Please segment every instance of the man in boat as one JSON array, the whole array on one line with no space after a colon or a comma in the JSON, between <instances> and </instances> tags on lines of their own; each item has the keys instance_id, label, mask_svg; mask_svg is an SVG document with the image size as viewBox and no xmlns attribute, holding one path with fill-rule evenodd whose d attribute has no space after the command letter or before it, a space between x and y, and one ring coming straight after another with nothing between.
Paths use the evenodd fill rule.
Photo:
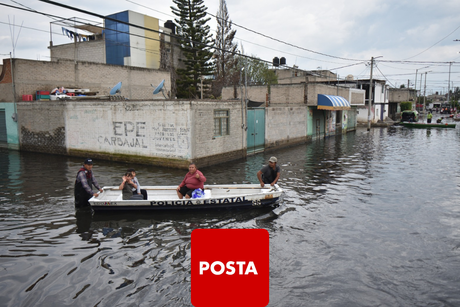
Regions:
<instances>
[{"instance_id":1,"label":"man in boat","mask_svg":"<svg viewBox=\"0 0 460 307\"><path fill-rule=\"evenodd\" d=\"M89 207L90 205L88 201L92 196L96 197L99 195L93 192L92 188L93 184L100 192L103 192L95 178L92 171L93 163L92 159L86 159L83 165L80 169L77 174L75 183L74 187L75 207L78 208Z\"/></svg>"},{"instance_id":2,"label":"man in boat","mask_svg":"<svg viewBox=\"0 0 460 307\"><path fill-rule=\"evenodd\" d=\"M432 119L433 116L431 112L429 112L427 116L427 123L431 123Z\"/></svg>"},{"instance_id":3,"label":"man in boat","mask_svg":"<svg viewBox=\"0 0 460 307\"><path fill-rule=\"evenodd\" d=\"M206 177L197 169L195 164L191 163L189 166L189 172L185 176L184 180L181 183L176 189L179 199L181 199L185 196L188 199L192 197L192 194L195 189L204 189L204 182L206 182Z\"/></svg>"},{"instance_id":4,"label":"man in boat","mask_svg":"<svg viewBox=\"0 0 460 307\"><path fill-rule=\"evenodd\" d=\"M132 182L138 187L135 189L133 189L133 194L136 195L142 195L144 200L146 200L148 199L148 195L146 190L145 189L141 189L139 182L136 176L136 172L135 169L131 168L126 171L129 172L133 175Z\"/></svg>"},{"instance_id":5,"label":"man in boat","mask_svg":"<svg viewBox=\"0 0 460 307\"><path fill-rule=\"evenodd\" d=\"M138 194L134 194L134 191L136 191L138 186L133 182L133 173L129 171L125 173L125 174L122 178L122 182L119 187L120 190L122 190L122 199L125 200L144 200L143 195Z\"/></svg>"},{"instance_id":6,"label":"man in boat","mask_svg":"<svg viewBox=\"0 0 460 307\"><path fill-rule=\"evenodd\" d=\"M280 176L280 168L277 164L277 158L273 156L268 161L269 164L265 166L260 170L258 171L257 176L259 180L261 187L264 187L265 184L269 184L272 186L276 184Z\"/></svg>"}]
</instances>

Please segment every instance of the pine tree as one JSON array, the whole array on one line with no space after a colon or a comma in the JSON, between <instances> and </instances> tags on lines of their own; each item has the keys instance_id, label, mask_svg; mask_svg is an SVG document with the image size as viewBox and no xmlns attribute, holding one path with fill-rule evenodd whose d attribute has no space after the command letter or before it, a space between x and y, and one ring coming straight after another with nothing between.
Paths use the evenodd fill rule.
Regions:
<instances>
[{"instance_id":1,"label":"pine tree","mask_svg":"<svg viewBox=\"0 0 460 307\"><path fill-rule=\"evenodd\" d=\"M222 87L232 85L236 86L239 81L239 72L237 69L237 44L233 42L237 30L232 30L232 23L229 17L226 2L225 0L220 0L219 10L216 15L217 23L217 30L215 42L215 46L214 59L216 80L214 93L218 96L221 96Z\"/></svg>"},{"instance_id":2,"label":"pine tree","mask_svg":"<svg viewBox=\"0 0 460 307\"><path fill-rule=\"evenodd\" d=\"M210 27L206 24L211 18L206 18L206 14L207 7L203 5L204 0L172 0L177 7L171 7L172 11L177 17L175 21L178 26L177 40L180 45L183 56L181 60L186 68L177 69L178 78L176 82L177 86L177 96L180 98L196 98L200 97L200 91L201 77L212 75L212 64L210 60L212 56L211 47L212 39L211 41ZM203 83L205 85L209 82L205 80Z\"/></svg>"}]
</instances>

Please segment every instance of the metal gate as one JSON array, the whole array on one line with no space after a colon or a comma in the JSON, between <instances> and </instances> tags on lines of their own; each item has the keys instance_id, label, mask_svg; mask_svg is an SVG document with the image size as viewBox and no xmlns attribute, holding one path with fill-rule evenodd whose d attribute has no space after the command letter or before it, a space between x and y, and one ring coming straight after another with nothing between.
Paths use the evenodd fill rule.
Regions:
<instances>
[{"instance_id":1,"label":"metal gate","mask_svg":"<svg viewBox=\"0 0 460 307\"><path fill-rule=\"evenodd\" d=\"M247 133L247 153L249 154L259 152L264 150L265 146L265 108L254 108L252 109L248 109L247 114L247 124L248 128Z\"/></svg>"},{"instance_id":2,"label":"metal gate","mask_svg":"<svg viewBox=\"0 0 460 307\"><path fill-rule=\"evenodd\" d=\"M314 130L312 136L315 139L319 139L325 137L326 129L325 131L326 122L325 124L324 113L326 111L318 110L314 109L312 113L312 118L314 125Z\"/></svg>"},{"instance_id":3,"label":"metal gate","mask_svg":"<svg viewBox=\"0 0 460 307\"><path fill-rule=\"evenodd\" d=\"M4 109L0 109L0 142L7 142L7 135L6 122L5 111Z\"/></svg>"}]
</instances>

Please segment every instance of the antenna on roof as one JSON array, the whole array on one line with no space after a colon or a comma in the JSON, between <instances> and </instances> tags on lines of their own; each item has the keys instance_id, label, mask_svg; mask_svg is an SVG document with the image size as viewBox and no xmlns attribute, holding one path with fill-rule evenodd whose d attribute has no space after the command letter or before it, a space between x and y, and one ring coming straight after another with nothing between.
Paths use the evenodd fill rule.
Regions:
<instances>
[{"instance_id":1,"label":"antenna on roof","mask_svg":"<svg viewBox=\"0 0 460 307\"><path fill-rule=\"evenodd\" d=\"M161 91L165 99L168 99L165 94L164 91L165 91L164 87L165 79L163 79L158 86L154 89L153 94L154 95L158 94ZM153 86L155 85L151 84L152 87L155 87Z\"/></svg>"},{"instance_id":2,"label":"antenna on roof","mask_svg":"<svg viewBox=\"0 0 460 307\"><path fill-rule=\"evenodd\" d=\"M16 42L15 39L15 16L13 16L13 28L11 24L9 15L8 14L8 19L9 23L11 40L12 42L13 54L13 58L15 58L15 51L19 37L21 31L23 26L23 21L21 24L21 28L20 26L19 32L16 38Z\"/></svg>"}]
</instances>

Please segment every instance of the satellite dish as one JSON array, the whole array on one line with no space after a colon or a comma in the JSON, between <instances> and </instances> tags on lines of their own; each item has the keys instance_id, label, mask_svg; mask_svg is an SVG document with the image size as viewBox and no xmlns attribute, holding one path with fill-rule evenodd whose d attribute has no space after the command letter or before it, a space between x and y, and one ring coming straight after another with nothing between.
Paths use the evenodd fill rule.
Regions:
<instances>
[{"instance_id":1,"label":"satellite dish","mask_svg":"<svg viewBox=\"0 0 460 307\"><path fill-rule=\"evenodd\" d=\"M110 95L112 96L117 94L121 94L121 89L122 83L121 81L113 87L110 91Z\"/></svg>"},{"instance_id":2,"label":"satellite dish","mask_svg":"<svg viewBox=\"0 0 460 307\"><path fill-rule=\"evenodd\" d=\"M166 99L167 99L164 93L164 87L165 79L163 79L158 86L154 89L153 93L154 95L159 93L161 91L163 95L165 98ZM153 87L153 84L150 85Z\"/></svg>"}]
</instances>

